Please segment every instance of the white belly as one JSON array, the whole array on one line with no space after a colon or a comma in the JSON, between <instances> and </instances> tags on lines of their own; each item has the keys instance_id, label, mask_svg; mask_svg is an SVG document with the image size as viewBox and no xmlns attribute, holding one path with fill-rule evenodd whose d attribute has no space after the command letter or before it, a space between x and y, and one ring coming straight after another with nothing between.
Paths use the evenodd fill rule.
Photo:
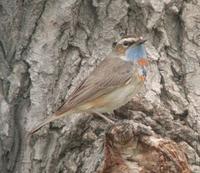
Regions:
<instances>
[{"instance_id":1,"label":"white belly","mask_svg":"<svg viewBox=\"0 0 200 173\"><path fill-rule=\"evenodd\" d=\"M103 105L105 106L100 107L96 108L98 107L91 109L94 111L103 113L104 112L111 112L116 109L124 105L129 102L132 98L134 96L142 89L143 83L143 82L139 81L141 82L134 83L134 84L132 83L123 87L117 89L105 96L104 97L105 100L107 100L107 104Z\"/></svg>"}]
</instances>

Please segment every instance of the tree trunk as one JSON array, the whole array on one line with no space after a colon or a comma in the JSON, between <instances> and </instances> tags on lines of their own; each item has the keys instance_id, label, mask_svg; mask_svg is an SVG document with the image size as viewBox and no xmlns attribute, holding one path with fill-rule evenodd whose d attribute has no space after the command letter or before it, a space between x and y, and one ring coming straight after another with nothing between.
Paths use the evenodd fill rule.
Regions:
<instances>
[{"instance_id":1,"label":"tree trunk","mask_svg":"<svg viewBox=\"0 0 200 173\"><path fill-rule=\"evenodd\" d=\"M191 171L195 173L200 173L200 11L200 0L165 0L161 1L153 0L100 0L36 0L32 1L22 0L0 0L0 7L0 173L84 173L105 172L109 169L107 159L110 158L109 164L116 155L117 160L123 156L115 154L110 157L107 152L112 153L110 147L114 153L121 153L120 148L106 143L110 140L110 127L105 121L95 116L84 114L73 115L54 122L46 126L33 136L27 136L27 132L39 122L57 109L74 89L81 80L85 78L94 67L111 51L113 42L119 37L119 33L126 31L136 35L141 35L148 38L146 45L148 55L151 60L147 76L146 89L125 106L115 111L115 117L126 124L122 119L129 119L128 123L132 126L144 126L147 132L145 139L139 135L144 135L141 131L136 133L141 147L135 151L141 150L144 157L144 145L149 147L145 148L145 156L152 148L164 154L168 160L172 160L177 172ZM147 157L141 161L133 157L132 163L136 168L131 170L128 162L121 173L130 172L139 172L143 169L147 172L156 170L141 163L148 162ZM162 141L170 141L171 147L179 157L174 159L164 144L164 149L157 144L158 139ZM113 173L119 172L118 168L112 168ZM124 164L124 156L119 162ZM151 151L149 157L154 157ZM181 167L178 163L184 163ZM162 172L164 168L158 171Z\"/></svg>"}]
</instances>

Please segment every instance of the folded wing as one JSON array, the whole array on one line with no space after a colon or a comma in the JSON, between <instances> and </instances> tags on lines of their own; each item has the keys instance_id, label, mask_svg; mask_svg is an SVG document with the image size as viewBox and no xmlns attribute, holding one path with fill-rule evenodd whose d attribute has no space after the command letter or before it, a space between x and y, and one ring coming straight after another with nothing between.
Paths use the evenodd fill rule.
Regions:
<instances>
[{"instance_id":1,"label":"folded wing","mask_svg":"<svg viewBox=\"0 0 200 173\"><path fill-rule=\"evenodd\" d=\"M61 106L55 113L56 115L60 115L70 110L79 105L81 105L85 103L90 101L110 92L119 87L127 84L127 82L131 80L136 71L136 69L131 62L128 62L120 59L116 57L117 58L107 58L101 62L97 68L90 74L88 78L81 82L71 95L68 98L64 105Z\"/></svg>"}]
</instances>

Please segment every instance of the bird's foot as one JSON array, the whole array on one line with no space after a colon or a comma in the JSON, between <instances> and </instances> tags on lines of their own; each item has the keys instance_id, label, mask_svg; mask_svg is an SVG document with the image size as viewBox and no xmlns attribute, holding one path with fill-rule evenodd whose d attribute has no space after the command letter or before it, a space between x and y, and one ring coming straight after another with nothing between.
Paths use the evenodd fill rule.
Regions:
<instances>
[{"instance_id":1,"label":"bird's foot","mask_svg":"<svg viewBox=\"0 0 200 173\"><path fill-rule=\"evenodd\" d=\"M110 123L111 124L115 124L115 121L110 119L101 113L97 112L94 112L94 113L102 118L106 121Z\"/></svg>"},{"instance_id":2,"label":"bird's foot","mask_svg":"<svg viewBox=\"0 0 200 173\"><path fill-rule=\"evenodd\" d=\"M108 112L110 113L105 113L106 117L107 117L115 122L119 121L119 120L116 115L115 112Z\"/></svg>"}]
</instances>

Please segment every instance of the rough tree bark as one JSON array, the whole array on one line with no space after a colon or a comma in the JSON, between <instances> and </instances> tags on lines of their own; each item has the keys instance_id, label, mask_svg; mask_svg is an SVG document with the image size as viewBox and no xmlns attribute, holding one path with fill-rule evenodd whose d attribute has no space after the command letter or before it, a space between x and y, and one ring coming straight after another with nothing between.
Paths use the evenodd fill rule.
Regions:
<instances>
[{"instance_id":1,"label":"rough tree bark","mask_svg":"<svg viewBox=\"0 0 200 173\"><path fill-rule=\"evenodd\" d=\"M151 60L145 92L136 97L128 104L115 112L118 119L129 119L132 124L137 123L145 125L147 129L164 140L171 139L173 149L178 147L178 154L180 148L186 155L190 169L195 173L200 173L200 0L194 0L70 0L0 0L0 7L0 173L45 173L92 173L104 167L106 172L106 166L101 166L105 157L103 147L106 138L105 136L108 126L103 120L86 114L76 115L54 122L50 126L46 126L36 134L29 139L26 134L29 130L42 119L55 111L74 88L111 50L112 42L118 37L119 33L126 30L131 33L148 37L147 48L148 54ZM135 172L139 172L140 168L145 166L144 161L135 160ZM145 151L156 145L155 141L148 145L142 140L148 146ZM165 148L161 151L173 160L166 151ZM186 162L184 157L181 151L182 160ZM150 141L156 138L150 137Z\"/></svg>"}]
</instances>

